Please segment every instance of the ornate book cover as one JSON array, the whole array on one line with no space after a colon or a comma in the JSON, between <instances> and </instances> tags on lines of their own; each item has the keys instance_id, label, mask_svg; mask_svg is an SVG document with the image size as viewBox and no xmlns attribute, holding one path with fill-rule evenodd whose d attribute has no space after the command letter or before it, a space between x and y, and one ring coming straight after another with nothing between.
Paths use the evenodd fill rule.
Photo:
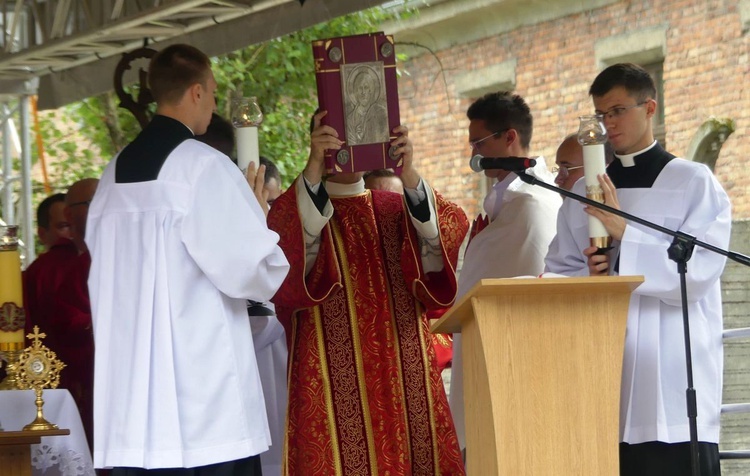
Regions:
<instances>
[{"instance_id":1,"label":"ornate book cover","mask_svg":"<svg viewBox=\"0 0 750 476\"><path fill-rule=\"evenodd\" d=\"M327 170L334 173L358 172L386 168L394 169L398 175L402 166L401 156L392 156L390 142L397 137L391 131L400 124L395 51L392 37L379 32L377 33L317 40L312 43L316 77L319 107L329 112L323 119L323 124L333 127L345 143L339 151L328 151L325 157Z\"/></svg>"}]
</instances>

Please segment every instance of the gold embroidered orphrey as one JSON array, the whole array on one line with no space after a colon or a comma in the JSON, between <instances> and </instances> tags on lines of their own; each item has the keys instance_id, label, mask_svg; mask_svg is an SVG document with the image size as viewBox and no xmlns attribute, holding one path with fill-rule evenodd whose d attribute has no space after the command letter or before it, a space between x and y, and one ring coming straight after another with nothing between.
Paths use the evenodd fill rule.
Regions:
<instances>
[{"instance_id":1,"label":"gold embroidered orphrey","mask_svg":"<svg viewBox=\"0 0 750 476\"><path fill-rule=\"evenodd\" d=\"M36 396L35 402L37 411L35 420L22 429L27 430L48 430L59 429L56 425L49 422L44 418L42 409L43 405L42 393L44 388L56 388L60 380L60 372L66 365L58 359L55 353L41 343L41 339L46 337L46 333L39 333L39 326L34 326L33 333L27 334L27 338L33 340L32 345L22 351L18 364L18 389L34 389Z\"/></svg>"}]
</instances>

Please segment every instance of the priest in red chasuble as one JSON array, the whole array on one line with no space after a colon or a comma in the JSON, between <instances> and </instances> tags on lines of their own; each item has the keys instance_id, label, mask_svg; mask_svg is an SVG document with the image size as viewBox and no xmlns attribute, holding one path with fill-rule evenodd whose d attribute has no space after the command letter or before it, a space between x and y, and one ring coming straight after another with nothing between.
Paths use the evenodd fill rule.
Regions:
<instances>
[{"instance_id":1,"label":"priest in red chasuble","mask_svg":"<svg viewBox=\"0 0 750 476\"><path fill-rule=\"evenodd\" d=\"M468 224L463 211L434 192L414 169L412 147L406 126L399 126L393 131L398 137L392 142L403 159L404 196L388 191L366 190L360 173L332 175L323 183L325 149L338 150L343 144L334 128L320 124L325 110L314 117L309 161L304 171L288 191L276 200L268 215L269 227L280 234L280 245L293 267L273 300L289 341L289 402L284 475L464 475L463 464L427 324L426 311L452 304L456 291L455 264Z\"/></svg>"}]
</instances>

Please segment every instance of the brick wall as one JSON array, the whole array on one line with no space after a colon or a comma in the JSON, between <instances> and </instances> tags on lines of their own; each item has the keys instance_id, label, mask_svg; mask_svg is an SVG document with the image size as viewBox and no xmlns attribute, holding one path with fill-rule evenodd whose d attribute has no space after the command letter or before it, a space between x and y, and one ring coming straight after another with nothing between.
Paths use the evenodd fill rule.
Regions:
<instances>
[{"instance_id":1,"label":"brick wall","mask_svg":"<svg viewBox=\"0 0 750 476\"><path fill-rule=\"evenodd\" d=\"M516 91L529 102L535 119L532 153L544 155L551 164L557 145L565 135L578 129L578 116L594 110L586 90L600 69L595 59L594 44L598 40L639 30L666 26L666 56L664 61L666 138L669 150L679 156L686 152L694 133L703 121L712 116L733 118L738 130L725 142L715 172L732 199L735 218L750 218L749 168L750 140L746 135L750 114L750 93L747 89L750 42L742 27L738 1L681 0L671 1L616 2L591 11L568 15L557 19L518 28L509 32L436 51L436 57L422 53L399 66L408 73L399 79L402 121L410 127L420 171L439 191L462 206L470 217L477 213L480 200L480 177L468 168L469 155L466 110L471 100L459 97L454 80L463 73L516 58Z\"/></svg>"}]
</instances>

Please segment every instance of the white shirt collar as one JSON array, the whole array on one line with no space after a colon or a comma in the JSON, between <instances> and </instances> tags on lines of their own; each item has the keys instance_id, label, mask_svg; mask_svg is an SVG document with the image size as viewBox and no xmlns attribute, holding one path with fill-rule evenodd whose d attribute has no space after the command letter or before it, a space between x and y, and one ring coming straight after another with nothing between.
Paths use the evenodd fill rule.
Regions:
<instances>
[{"instance_id":1,"label":"white shirt collar","mask_svg":"<svg viewBox=\"0 0 750 476\"><path fill-rule=\"evenodd\" d=\"M337 196L341 197L352 196L364 193L365 191L364 181L361 178L358 182L347 184L339 183L328 181L325 184L325 188L329 196Z\"/></svg>"},{"instance_id":2,"label":"white shirt collar","mask_svg":"<svg viewBox=\"0 0 750 476\"><path fill-rule=\"evenodd\" d=\"M635 159L634 161L635 156L642 154L649 150L655 146L657 142L655 139L652 144L645 148L641 150L631 154L627 154L621 155L615 153L615 157L619 159L624 167L631 167L635 166Z\"/></svg>"}]
</instances>

